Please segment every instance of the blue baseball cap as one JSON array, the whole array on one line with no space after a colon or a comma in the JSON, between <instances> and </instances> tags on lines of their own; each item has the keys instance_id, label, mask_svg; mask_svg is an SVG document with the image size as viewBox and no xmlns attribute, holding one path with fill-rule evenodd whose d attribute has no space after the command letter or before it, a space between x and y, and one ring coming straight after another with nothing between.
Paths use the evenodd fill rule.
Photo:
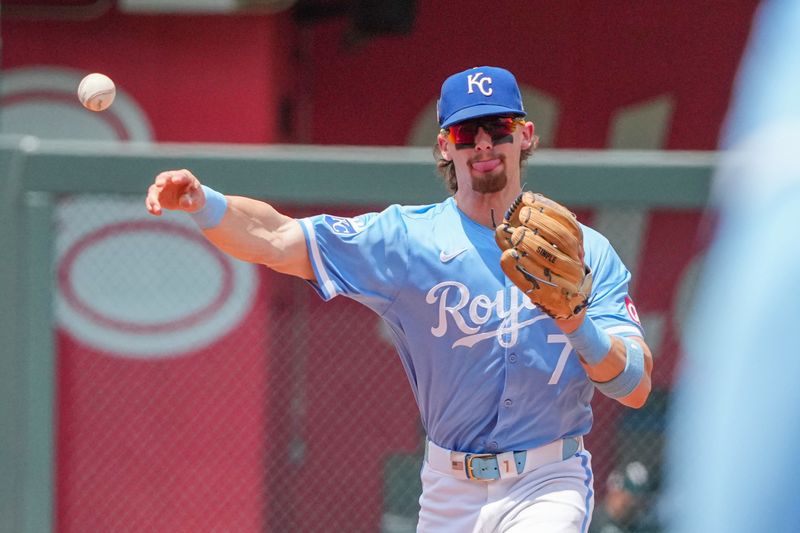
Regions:
<instances>
[{"instance_id":1,"label":"blue baseball cap","mask_svg":"<svg viewBox=\"0 0 800 533\"><path fill-rule=\"evenodd\" d=\"M437 103L437 114L440 127L445 128L453 124L480 117L492 115L507 114L522 116L526 115L522 102L520 91L515 78L509 71L499 67L484 66L469 69L448 77L442 85L440 98Z\"/></svg>"}]
</instances>

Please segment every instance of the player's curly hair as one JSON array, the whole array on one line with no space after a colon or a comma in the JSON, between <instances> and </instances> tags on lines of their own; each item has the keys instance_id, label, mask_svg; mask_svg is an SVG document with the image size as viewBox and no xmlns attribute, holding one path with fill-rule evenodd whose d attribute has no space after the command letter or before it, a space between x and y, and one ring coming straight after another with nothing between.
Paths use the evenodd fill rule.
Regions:
<instances>
[{"instance_id":1,"label":"player's curly hair","mask_svg":"<svg viewBox=\"0 0 800 533\"><path fill-rule=\"evenodd\" d=\"M444 178L446 187L451 194L456 192L458 188L454 164L452 160L446 160L442 155L437 142L433 147L433 153L436 164L437 171ZM520 163L521 167L525 162L534 152L538 145L539 137L534 135L530 147L521 151Z\"/></svg>"}]
</instances>

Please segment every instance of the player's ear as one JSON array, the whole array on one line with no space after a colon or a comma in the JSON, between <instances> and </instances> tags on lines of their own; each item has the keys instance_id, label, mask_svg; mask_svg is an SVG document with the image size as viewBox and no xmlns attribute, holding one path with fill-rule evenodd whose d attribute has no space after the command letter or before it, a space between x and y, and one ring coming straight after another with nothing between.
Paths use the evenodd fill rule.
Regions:
<instances>
[{"instance_id":1,"label":"player's ear","mask_svg":"<svg viewBox=\"0 0 800 533\"><path fill-rule=\"evenodd\" d=\"M534 134L535 128L533 122L527 121L522 127L522 138L521 149L525 150L531 147L533 143L534 138Z\"/></svg>"},{"instance_id":2,"label":"player's ear","mask_svg":"<svg viewBox=\"0 0 800 533\"><path fill-rule=\"evenodd\" d=\"M437 138L438 146L443 159L447 161L451 161L452 157L449 151L448 146L448 142L447 138L440 133Z\"/></svg>"}]
</instances>

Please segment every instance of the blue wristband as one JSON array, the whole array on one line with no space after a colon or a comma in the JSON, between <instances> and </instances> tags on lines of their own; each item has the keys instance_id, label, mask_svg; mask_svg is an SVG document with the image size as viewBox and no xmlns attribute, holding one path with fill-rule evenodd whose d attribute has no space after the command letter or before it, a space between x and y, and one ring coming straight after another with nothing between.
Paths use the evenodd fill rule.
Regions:
<instances>
[{"instance_id":1,"label":"blue wristband","mask_svg":"<svg viewBox=\"0 0 800 533\"><path fill-rule=\"evenodd\" d=\"M607 355L610 350L612 345L611 338L606 332L598 327L590 317L586 316L580 326L574 331L566 335L574 350L590 365L594 365L598 363Z\"/></svg>"},{"instance_id":2,"label":"blue wristband","mask_svg":"<svg viewBox=\"0 0 800 533\"><path fill-rule=\"evenodd\" d=\"M227 209L227 200L225 196L217 191L205 185L201 185L205 196L205 204L203 208L190 214L195 223L202 229L210 229L216 227L221 221Z\"/></svg>"},{"instance_id":3,"label":"blue wristband","mask_svg":"<svg viewBox=\"0 0 800 533\"><path fill-rule=\"evenodd\" d=\"M638 386L644 374L644 354L642 346L636 341L628 338L622 338L626 348L626 365L623 371L617 376L610 381L601 383L593 382L596 388L601 391L604 395L615 399L622 398L632 393Z\"/></svg>"}]
</instances>

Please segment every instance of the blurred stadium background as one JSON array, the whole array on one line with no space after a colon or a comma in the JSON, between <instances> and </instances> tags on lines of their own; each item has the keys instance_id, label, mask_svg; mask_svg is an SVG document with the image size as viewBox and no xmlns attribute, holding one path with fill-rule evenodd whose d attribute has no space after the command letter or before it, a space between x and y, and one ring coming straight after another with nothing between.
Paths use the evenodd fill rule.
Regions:
<instances>
[{"instance_id":1,"label":"blurred stadium background","mask_svg":"<svg viewBox=\"0 0 800 533\"><path fill-rule=\"evenodd\" d=\"M504 66L515 72L542 143L527 172L528 187L556 197L609 237L633 273L632 293L656 359L653 396L641 411L626 410L596 395L594 430L586 442L593 454L599 502L610 470L633 459L647 464L653 476L650 514L656 507L666 408L681 352L681 324L704 248L704 211L717 139L756 1L651 3L620 1L498 2L267 0L3 0L0 18L2 37L0 175L0 288L5 297L0 316L0 532L221 532L292 531L400 533L414 530L423 435L405 376L378 318L351 301L321 302L304 283L228 259L206 245L198 231L182 217L147 218L141 200L155 172L185 166L222 191L268 198L294 216L324 211L346 216L396 203L429 203L445 196L429 153L436 133L435 102L442 79L455 71L487 63ZM119 87L111 110L97 115L81 108L75 96L78 80L94 70L110 75ZM679 249L674 235L696 235L694 247Z\"/></svg>"}]
</instances>

